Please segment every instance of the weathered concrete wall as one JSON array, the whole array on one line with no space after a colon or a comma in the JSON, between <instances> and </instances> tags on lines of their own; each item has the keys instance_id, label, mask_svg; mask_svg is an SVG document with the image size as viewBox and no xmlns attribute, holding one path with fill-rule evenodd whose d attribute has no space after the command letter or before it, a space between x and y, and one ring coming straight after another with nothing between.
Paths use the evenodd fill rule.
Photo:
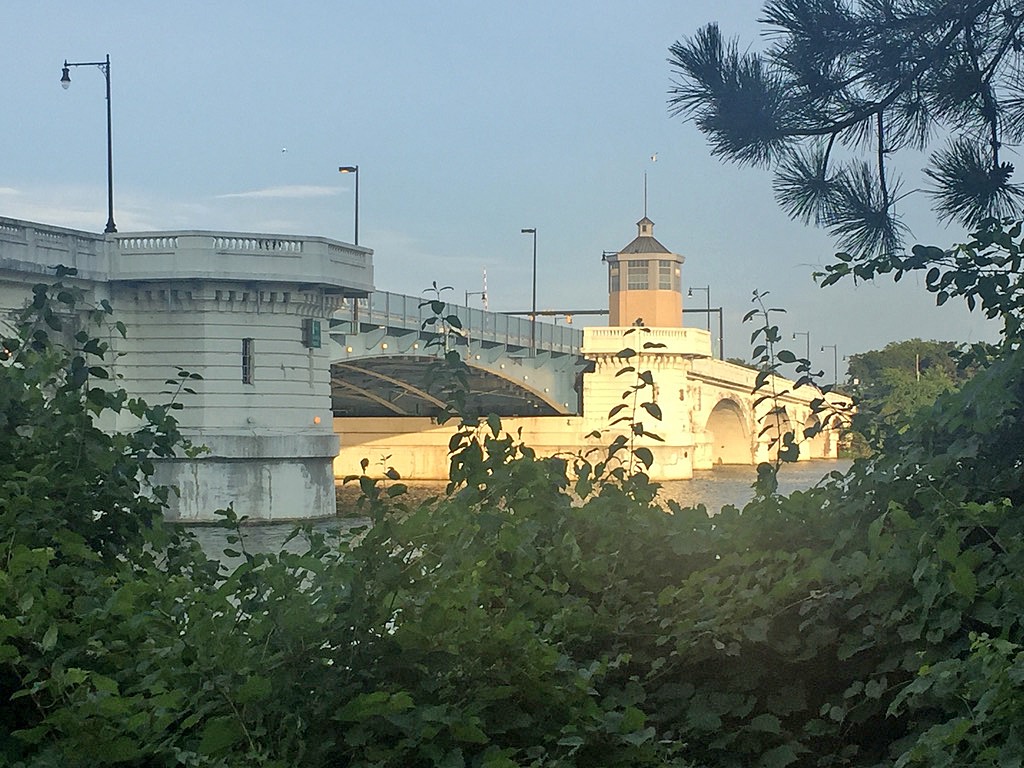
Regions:
<instances>
[{"instance_id":1,"label":"weathered concrete wall","mask_svg":"<svg viewBox=\"0 0 1024 768\"><path fill-rule=\"evenodd\" d=\"M178 487L179 495L171 494L168 515L171 519L194 521L215 519L215 511L232 505L237 514L260 520L272 520L329 517L336 512L335 480L331 465L337 452L337 435L267 436L237 435L198 435L193 438L210 448L210 454L201 460L160 461L156 466L156 481L161 484Z\"/></svg>"},{"instance_id":2,"label":"weathered concrete wall","mask_svg":"<svg viewBox=\"0 0 1024 768\"><path fill-rule=\"evenodd\" d=\"M179 489L168 514L181 519L213 519L215 510L233 503L237 513L256 519L319 517L335 514L333 463L339 441L333 431L330 396L329 321L344 295L365 295L373 281L371 251L322 238L201 231L124 233L101 236L0 217L0 309L24 306L34 282L53 282L52 264L79 268L79 275L69 280L84 289L90 302L108 300L129 332L124 340L112 328L102 333L117 356L108 361L118 378L112 384L155 405L175 399L186 407L174 413L184 436L208 450L199 456L157 461L156 481ZM133 429L137 421L128 413L103 420L102 428ZM303 324L320 322L323 345L318 348L303 337ZM178 391L179 367L202 375L184 382L194 393ZM252 340L245 355L251 375L243 375L243 339Z\"/></svg>"}]
</instances>

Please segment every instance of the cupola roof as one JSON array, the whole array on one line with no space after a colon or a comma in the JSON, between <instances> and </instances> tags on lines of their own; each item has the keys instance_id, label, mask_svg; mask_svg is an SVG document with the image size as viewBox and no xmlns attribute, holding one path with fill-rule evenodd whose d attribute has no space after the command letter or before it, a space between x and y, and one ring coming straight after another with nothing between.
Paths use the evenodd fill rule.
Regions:
<instances>
[{"instance_id":1,"label":"cupola roof","mask_svg":"<svg viewBox=\"0 0 1024 768\"><path fill-rule=\"evenodd\" d=\"M638 236L621 250L619 254L667 254L672 253L660 243L653 235L654 222L645 215L637 224L638 228Z\"/></svg>"}]
</instances>

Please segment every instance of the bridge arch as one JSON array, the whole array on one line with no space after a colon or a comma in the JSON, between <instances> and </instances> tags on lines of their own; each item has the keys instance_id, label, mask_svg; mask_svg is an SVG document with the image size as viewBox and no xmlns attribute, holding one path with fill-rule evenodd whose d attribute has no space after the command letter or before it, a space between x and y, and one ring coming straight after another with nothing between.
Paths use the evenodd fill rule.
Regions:
<instances>
[{"instance_id":1,"label":"bridge arch","mask_svg":"<svg viewBox=\"0 0 1024 768\"><path fill-rule=\"evenodd\" d=\"M793 439L799 444L803 439L803 432L793 423L788 407L780 404L777 409L769 411L762 416L759 421L758 439L759 447L758 453L767 461L774 461L778 459L779 451L783 446L783 439L787 433L792 433ZM797 424L803 424L802 420L797 419ZM804 455L804 450L801 446L801 455Z\"/></svg>"},{"instance_id":2,"label":"bridge arch","mask_svg":"<svg viewBox=\"0 0 1024 768\"><path fill-rule=\"evenodd\" d=\"M748 410L730 396L719 401L711 410L704 428L710 462L715 465L726 464L737 464L750 465L752 460L752 450L751 429L749 423Z\"/></svg>"},{"instance_id":3,"label":"bridge arch","mask_svg":"<svg viewBox=\"0 0 1024 768\"><path fill-rule=\"evenodd\" d=\"M429 366L438 358L409 350L410 354L397 351L393 354L344 357L331 361L332 409L336 416L413 416L432 415L445 408L444 395L427 386ZM551 416L571 410L571 403L558 402L558 396L546 371L505 358L504 362L485 360L483 356L466 354L468 395L467 404L470 412L488 413L493 412L501 416Z\"/></svg>"}]
</instances>

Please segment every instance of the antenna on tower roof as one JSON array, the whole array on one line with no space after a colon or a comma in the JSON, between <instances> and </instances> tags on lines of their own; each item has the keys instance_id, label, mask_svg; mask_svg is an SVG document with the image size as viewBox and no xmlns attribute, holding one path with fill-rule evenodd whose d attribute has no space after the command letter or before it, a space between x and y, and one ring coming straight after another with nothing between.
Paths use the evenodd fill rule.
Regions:
<instances>
[{"instance_id":1,"label":"antenna on tower roof","mask_svg":"<svg viewBox=\"0 0 1024 768\"><path fill-rule=\"evenodd\" d=\"M647 216L648 201L647 186L647 173L645 170L644 175L644 187L643 208L643 212L645 219ZM650 161L653 163L657 162L657 151L650 156Z\"/></svg>"}]
</instances>

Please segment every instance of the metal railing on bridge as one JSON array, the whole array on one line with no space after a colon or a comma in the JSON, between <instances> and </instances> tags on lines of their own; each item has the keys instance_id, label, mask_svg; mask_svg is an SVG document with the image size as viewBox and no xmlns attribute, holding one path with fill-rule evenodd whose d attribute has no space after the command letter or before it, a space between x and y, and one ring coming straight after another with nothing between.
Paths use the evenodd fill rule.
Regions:
<instances>
[{"instance_id":1,"label":"metal railing on bridge","mask_svg":"<svg viewBox=\"0 0 1024 768\"><path fill-rule=\"evenodd\" d=\"M423 322L433 314L429 305L420 306L431 299L424 296L412 296L376 290L365 298L343 300L341 309L334 315L334 321L342 323L342 330L353 333L364 331L369 327L386 328L393 331L418 332L423 328ZM527 349L531 346L531 319L461 306L446 301L445 314L452 314L458 317L469 339ZM536 326L536 342L538 350L566 354L580 354L583 341L583 330L537 320Z\"/></svg>"}]
</instances>

